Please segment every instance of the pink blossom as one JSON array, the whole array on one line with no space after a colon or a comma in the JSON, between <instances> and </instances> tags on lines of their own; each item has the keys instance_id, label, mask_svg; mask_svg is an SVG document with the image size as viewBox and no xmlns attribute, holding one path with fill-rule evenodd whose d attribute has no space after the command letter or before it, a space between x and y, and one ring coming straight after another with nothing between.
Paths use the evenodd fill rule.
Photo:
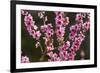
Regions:
<instances>
[{"instance_id":1,"label":"pink blossom","mask_svg":"<svg viewBox=\"0 0 100 73\"><path fill-rule=\"evenodd\" d=\"M62 61L62 60L59 56L58 58L57 56L56 61Z\"/></svg>"},{"instance_id":2,"label":"pink blossom","mask_svg":"<svg viewBox=\"0 0 100 73\"><path fill-rule=\"evenodd\" d=\"M77 31L80 31L82 26L82 24L80 23L78 24L72 25L70 28L70 30L69 39L73 40L77 35Z\"/></svg>"},{"instance_id":3,"label":"pink blossom","mask_svg":"<svg viewBox=\"0 0 100 73\"><path fill-rule=\"evenodd\" d=\"M27 28L26 28L29 33L30 36L31 34L31 36L36 33L34 32L39 28L35 25L31 25L33 26L27 26Z\"/></svg>"},{"instance_id":4,"label":"pink blossom","mask_svg":"<svg viewBox=\"0 0 100 73\"><path fill-rule=\"evenodd\" d=\"M38 17L39 15L40 19L44 18L44 16L45 12L43 10L42 12L38 12Z\"/></svg>"},{"instance_id":5,"label":"pink blossom","mask_svg":"<svg viewBox=\"0 0 100 73\"><path fill-rule=\"evenodd\" d=\"M32 14L29 14L24 17L24 22L27 30L30 36L31 35L34 39L39 40L39 39L41 35L40 31L35 31L39 28L35 25L35 21L34 21L32 16L30 15Z\"/></svg>"},{"instance_id":6,"label":"pink blossom","mask_svg":"<svg viewBox=\"0 0 100 73\"><path fill-rule=\"evenodd\" d=\"M21 10L21 14L24 15L28 15L28 12L24 10Z\"/></svg>"},{"instance_id":7,"label":"pink blossom","mask_svg":"<svg viewBox=\"0 0 100 73\"><path fill-rule=\"evenodd\" d=\"M72 45L71 50L77 51L77 49L78 51L81 44L85 37L81 32L78 36L78 37L75 38L75 40Z\"/></svg>"},{"instance_id":8,"label":"pink blossom","mask_svg":"<svg viewBox=\"0 0 100 73\"><path fill-rule=\"evenodd\" d=\"M70 42L69 41L65 42L62 46L60 46L59 50L62 51L66 51L70 46Z\"/></svg>"},{"instance_id":9,"label":"pink blossom","mask_svg":"<svg viewBox=\"0 0 100 73\"><path fill-rule=\"evenodd\" d=\"M22 56L21 59L21 63L29 63L30 61L29 62L29 57L25 56Z\"/></svg>"},{"instance_id":10,"label":"pink blossom","mask_svg":"<svg viewBox=\"0 0 100 73\"><path fill-rule=\"evenodd\" d=\"M74 39L77 35L76 31L74 32L75 31L71 31L70 35L69 33L69 38L70 40L74 40Z\"/></svg>"},{"instance_id":11,"label":"pink blossom","mask_svg":"<svg viewBox=\"0 0 100 73\"><path fill-rule=\"evenodd\" d=\"M34 30L37 30L39 28L35 25L32 25Z\"/></svg>"},{"instance_id":12,"label":"pink blossom","mask_svg":"<svg viewBox=\"0 0 100 73\"><path fill-rule=\"evenodd\" d=\"M55 14L57 15L61 15L62 14L63 16L64 12L58 11L56 11Z\"/></svg>"},{"instance_id":13,"label":"pink blossom","mask_svg":"<svg viewBox=\"0 0 100 73\"><path fill-rule=\"evenodd\" d=\"M56 53L53 53L52 57L54 58L58 56Z\"/></svg>"},{"instance_id":14,"label":"pink blossom","mask_svg":"<svg viewBox=\"0 0 100 73\"><path fill-rule=\"evenodd\" d=\"M41 31L44 32L45 32L46 37L51 37L53 35L53 31L52 26L53 28L52 24L47 24L49 25L42 25L41 27Z\"/></svg>"},{"instance_id":15,"label":"pink blossom","mask_svg":"<svg viewBox=\"0 0 100 73\"><path fill-rule=\"evenodd\" d=\"M83 30L86 31L90 28L90 23L91 22L87 21L82 25Z\"/></svg>"},{"instance_id":16,"label":"pink blossom","mask_svg":"<svg viewBox=\"0 0 100 73\"><path fill-rule=\"evenodd\" d=\"M59 37L63 37L65 33L65 27L59 26L58 28L57 26L56 32L56 36Z\"/></svg>"},{"instance_id":17,"label":"pink blossom","mask_svg":"<svg viewBox=\"0 0 100 73\"><path fill-rule=\"evenodd\" d=\"M66 41L63 46L67 49L66 50L70 47L70 41Z\"/></svg>"},{"instance_id":18,"label":"pink blossom","mask_svg":"<svg viewBox=\"0 0 100 73\"><path fill-rule=\"evenodd\" d=\"M55 19L58 20L62 20L63 16L62 18L62 14L58 14L60 15L57 15Z\"/></svg>"},{"instance_id":19,"label":"pink blossom","mask_svg":"<svg viewBox=\"0 0 100 73\"><path fill-rule=\"evenodd\" d=\"M56 16L55 21L56 26L58 26L61 25L59 26L63 25L63 13L61 12L55 12Z\"/></svg>"},{"instance_id":20,"label":"pink blossom","mask_svg":"<svg viewBox=\"0 0 100 73\"><path fill-rule=\"evenodd\" d=\"M68 25L70 21L69 22L69 17L65 17L67 18L63 19L63 24L64 26Z\"/></svg>"},{"instance_id":21,"label":"pink blossom","mask_svg":"<svg viewBox=\"0 0 100 73\"><path fill-rule=\"evenodd\" d=\"M53 52L52 51L46 54L49 55L47 56L52 57L53 56Z\"/></svg>"},{"instance_id":22,"label":"pink blossom","mask_svg":"<svg viewBox=\"0 0 100 73\"><path fill-rule=\"evenodd\" d=\"M47 38L50 38L53 34L53 30L51 29L52 30L47 30L45 34Z\"/></svg>"},{"instance_id":23,"label":"pink blossom","mask_svg":"<svg viewBox=\"0 0 100 73\"><path fill-rule=\"evenodd\" d=\"M73 51L69 53L68 54L68 60L74 60L75 59L75 55L76 55L74 51Z\"/></svg>"},{"instance_id":24,"label":"pink blossom","mask_svg":"<svg viewBox=\"0 0 100 73\"><path fill-rule=\"evenodd\" d=\"M79 24L75 24L75 28L78 32L79 30L80 32L82 25L80 22Z\"/></svg>"},{"instance_id":25,"label":"pink blossom","mask_svg":"<svg viewBox=\"0 0 100 73\"><path fill-rule=\"evenodd\" d=\"M32 36L35 32L35 30L32 30L31 27L32 26L26 28L30 36Z\"/></svg>"},{"instance_id":26,"label":"pink blossom","mask_svg":"<svg viewBox=\"0 0 100 73\"><path fill-rule=\"evenodd\" d=\"M61 60L64 61L68 59L68 52L66 51L60 51L59 55Z\"/></svg>"},{"instance_id":27,"label":"pink blossom","mask_svg":"<svg viewBox=\"0 0 100 73\"><path fill-rule=\"evenodd\" d=\"M51 23L50 23L47 25L49 30L50 29L53 27Z\"/></svg>"},{"instance_id":28,"label":"pink blossom","mask_svg":"<svg viewBox=\"0 0 100 73\"><path fill-rule=\"evenodd\" d=\"M51 56L52 61L58 61L58 55L55 53L53 53L52 58Z\"/></svg>"},{"instance_id":29,"label":"pink blossom","mask_svg":"<svg viewBox=\"0 0 100 73\"><path fill-rule=\"evenodd\" d=\"M47 51L53 50L52 47L48 46L47 47Z\"/></svg>"},{"instance_id":30,"label":"pink blossom","mask_svg":"<svg viewBox=\"0 0 100 73\"><path fill-rule=\"evenodd\" d=\"M48 55L48 56L51 58L47 60L50 62L51 61L61 61L61 59L62 58L58 57L57 53L49 52Z\"/></svg>"},{"instance_id":31,"label":"pink blossom","mask_svg":"<svg viewBox=\"0 0 100 73\"><path fill-rule=\"evenodd\" d=\"M47 29L47 25L42 25L41 27L41 31L44 32L46 32Z\"/></svg>"},{"instance_id":32,"label":"pink blossom","mask_svg":"<svg viewBox=\"0 0 100 73\"><path fill-rule=\"evenodd\" d=\"M83 22L83 17L81 13L77 14L76 15L76 19L75 20L79 22Z\"/></svg>"},{"instance_id":33,"label":"pink blossom","mask_svg":"<svg viewBox=\"0 0 100 73\"><path fill-rule=\"evenodd\" d=\"M63 23L63 21L61 20L55 20L57 25L58 27L58 25L62 25Z\"/></svg>"},{"instance_id":34,"label":"pink blossom","mask_svg":"<svg viewBox=\"0 0 100 73\"><path fill-rule=\"evenodd\" d=\"M55 50L54 49L54 47L52 46L47 46L47 51Z\"/></svg>"},{"instance_id":35,"label":"pink blossom","mask_svg":"<svg viewBox=\"0 0 100 73\"><path fill-rule=\"evenodd\" d=\"M55 12L56 16L55 20L56 26L58 26L61 25L59 26L64 25L65 26L69 24L69 17L64 17L64 12Z\"/></svg>"},{"instance_id":36,"label":"pink blossom","mask_svg":"<svg viewBox=\"0 0 100 73\"><path fill-rule=\"evenodd\" d=\"M33 35L33 39L34 37L36 40L40 40L39 39L41 35L40 31L36 31Z\"/></svg>"},{"instance_id":37,"label":"pink blossom","mask_svg":"<svg viewBox=\"0 0 100 73\"><path fill-rule=\"evenodd\" d=\"M33 18L30 13L29 15L28 13L28 15L24 17L24 20L25 26L32 26L30 25L34 24Z\"/></svg>"},{"instance_id":38,"label":"pink blossom","mask_svg":"<svg viewBox=\"0 0 100 73\"><path fill-rule=\"evenodd\" d=\"M49 25L45 25L41 26L41 31L44 32L46 33L44 33L47 38L50 38L53 34L54 33L52 28L52 24L47 24Z\"/></svg>"}]
</instances>

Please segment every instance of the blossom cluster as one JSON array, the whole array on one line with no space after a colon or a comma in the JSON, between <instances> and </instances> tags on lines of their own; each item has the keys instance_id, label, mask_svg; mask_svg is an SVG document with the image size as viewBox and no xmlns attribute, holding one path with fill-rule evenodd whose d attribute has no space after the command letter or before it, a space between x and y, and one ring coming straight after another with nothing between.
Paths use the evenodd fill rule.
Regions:
<instances>
[{"instance_id":1,"label":"blossom cluster","mask_svg":"<svg viewBox=\"0 0 100 73\"><path fill-rule=\"evenodd\" d=\"M64 17L64 13L62 12L55 12L56 17L55 18L56 29L55 33L56 32L57 39L58 38L60 38L64 36L65 32L65 25L66 27L69 23L69 17Z\"/></svg>"},{"instance_id":2,"label":"blossom cluster","mask_svg":"<svg viewBox=\"0 0 100 73\"><path fill-rule=\"evenodd\" d=\"M29 63L30 61L29 62L29 57L25 56L21 56L21 63Z\"/></svg>"},{"instance_id":3,"label":"blossom cluster","mask_svg":"<svg viewBox=\"0 0 100 73\"><path fill-rule=\"evenodd\" d=\"M36 29L38 29L39 28L35 25L35 21L33 19L32 15L27 12L23 12L22 10L22 14L26 16L24 18L24 23L27 30L30 36L31 35L34 39L39 40L39 39L41 35L40 31ZM27 13L28 14L26 14L26 13ZM25 13L25 14L24 14L24 13Z\"/></svg>"},{"instance_id":4,"label":"blossom cluster","mask_svg":"<svg viewBox=\"0 0 100 73\"><path fill-rule=\"evenodd\" d=\"M52 27L53 27L51 23L49 24L45 25L47 24L45 24L41 26L41 33L42 31L45 35L45 37L49 38L53 35L53 31Z\"/></svg>"},{"instance_id":5,"label":"blossom cluster","mask_svg":"<svg viewBox=\"0 0 100 73\"><path fill-rule=\"evenodd\" d=\"M33 37L37 42L35 45L36 48L40 47L41 49L42 55L41 53L41 58L45 58L43 57L44 55L48 56L48 61L62 61L75 60L75 57L77 53L76 53L80 48L81 45L85 38L86 37L84 33L89 30L90 26L90 18L89 13L76 13L75 24L71 25L69 29L70 32L68 33L69 35L67 39L67 40L63 38L65 38L67 26L70 25L70 18L67 16L66 16L64 12L56 11L54 12L55 16L55 25L54 25L51 23L46 23L47 20L48 22L48 18L45 14L45 11L38 12L38 17L43 20L44 23L39 27L35 24L34 18L28 11L22 10L22 12L21 12L24 17L24 24L26 28L25 28L29 34L29 35ZM52 37L56 36L57 42L59 43L58 47L55 47L54 42L54 38ZM42 46L40 42L41 39L45 40L44 41L45 48L43 47ZM22 59L27 59L26 62L29 62L28 58L25 56L26 57L22 57ZM55 51L56 49L56 53Z\"/></svg>"}]
</instances>

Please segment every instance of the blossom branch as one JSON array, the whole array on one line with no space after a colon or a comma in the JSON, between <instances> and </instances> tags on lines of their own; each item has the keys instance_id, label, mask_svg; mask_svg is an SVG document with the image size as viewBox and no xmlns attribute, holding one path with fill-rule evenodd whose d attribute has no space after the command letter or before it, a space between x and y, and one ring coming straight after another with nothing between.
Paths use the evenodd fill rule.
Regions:
<instances>
[{"instance_id":1,"label":"blossom branch","mask_svg":"<svg viewBox=\"0 0 100 73\"><path fill-rule=\"evenodd\" d=\"M70 31L68 38L65 39L64 36L66 35L65 30L66 26L69 25L70 21L69 22L69 17L65 16L64 17L64 12L58 12L60 11L55 12L56 17L55 18L55 27L54 29L52 23L47 23L46 25L46 21L48 21L47 16L46 16L44 11L39 12L38 15L41 18L39 19L43 19L43 25L42 25L39 27L38 28L35 24L35 22L32 16L27 12L22 11L22 15L24 15L24 22L27 32L28 30L29 35L33 37L36 41L37 42L35 46L36 46L36 48L40 47L42 55L41 56L39 60L39 61L43 61L45 56L45 55L49 56L48 61L63 61L74 60L76 55L76 53L80 48L80 46L85 38L85 32L89 30L90 26L90 18L88 13L77 13L76 16L75 21L76 21L74 25L71 26L69 31ZM53 36L56 35L57 39L59 45L56 48L53 43L54 43L54 41ZM42 35L45 42L44 45L45 43L45 50L43 50L43 46L41 44L40 39L41 35ZM87 19L85 22L83 19L83 18ZM82 53L82 57L84 57L83 51ZM59 52L54 52L56 50Z\"/></svg>"}]
</instances>

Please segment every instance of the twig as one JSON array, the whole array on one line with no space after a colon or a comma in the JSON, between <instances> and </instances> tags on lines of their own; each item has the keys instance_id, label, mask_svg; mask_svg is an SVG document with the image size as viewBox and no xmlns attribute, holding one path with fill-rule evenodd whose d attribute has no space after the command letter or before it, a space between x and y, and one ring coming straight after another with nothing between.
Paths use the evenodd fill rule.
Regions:
<instances>
[{"instance_id":1,"label":"twig","mask_svg":"<svg viewBox=\"0 0 100 73\"><path fill-rule=\"evenodd\" d=\"M39 43L41 51L42 55L43 53L43 48L41 44ZM40 42L40 41L39 40L39 42Z\"/></svg>"}]
</instances>

